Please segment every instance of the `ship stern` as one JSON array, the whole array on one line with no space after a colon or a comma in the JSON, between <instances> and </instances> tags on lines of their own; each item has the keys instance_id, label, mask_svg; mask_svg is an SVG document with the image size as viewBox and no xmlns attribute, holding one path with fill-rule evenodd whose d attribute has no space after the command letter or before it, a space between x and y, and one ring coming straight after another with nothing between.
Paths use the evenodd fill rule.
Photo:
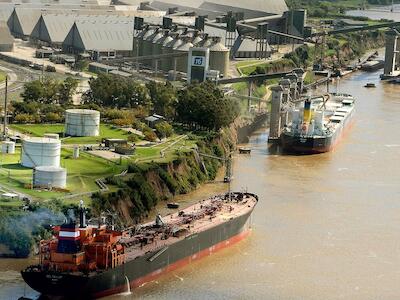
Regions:
<instances>
[{"instance_id":1,"label":"ship stern","mask_svg":"<svg viewBox=\"0 0 400 300\"><path fill-rule=\"evenodd\" d=\"M20 272L24 280L31 288L45 296L60 296L65 298L78 299L88 299L88 295L85 287L86 287L89 280L89 276L76 276L71 274L56 272L44 271L40 269L40 266L31 266Z\"/></svg>"}]
</instances>

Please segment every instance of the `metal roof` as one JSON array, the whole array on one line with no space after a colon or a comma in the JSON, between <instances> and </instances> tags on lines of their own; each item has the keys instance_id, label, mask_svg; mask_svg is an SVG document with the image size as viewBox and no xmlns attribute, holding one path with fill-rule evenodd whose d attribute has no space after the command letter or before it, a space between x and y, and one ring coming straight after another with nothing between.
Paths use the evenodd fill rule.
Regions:
<instances>
[{"instance_id":1,"label":"metal roof","mask_svg":"<svg viewBox=\"0 0 400 300\"><path fill-rule=\"evenodd\" d=\"M130 16L108 15L91 15L69 14L43 14L36 25L32 32L31 37L36 38L40 40L49 42L54 43L62 43L73 26L74 22L84 21L93 22L133 22L134 18Z\"/></svg>"},{"instance_id":2,"label":"metal roof","mask_svg":"<svg viewBox=\"0 0 400 300\"><path fill-rule=\"evenodd\" d=\"M41 10L35 10L19 8L15 8L13 12L8 21L8 25L11 32L16 34L25 36L29 36L39 19L41 15Z\"/></svg>"},{"instance_id":3,"label":"metal roof","mask_svg":"<svg viewBox=\"0 0 400 300\"><path fill-rule=\"evenodd\" d=\"M82 50L109 50L111 49L119 51L131 51L133 42L133 22L104 22L82 21L78 21L74 25L69 34L75 31L74 35L78 36L71 45L69 38L67 37L64 43Z\"/></svg>"},{"instance_id":4,"label":"metal roof","mask_svg":"<svg viewBox=\"0 0 400 300\"><path fill-rule=\"evenodd\" d=\"M158 9L168 10L168 8L177 7L179 11L193 11L199 15L209 15L209 19L213 19L217 16L228 11L241 12L247 13L249 18L253 18L262 15L261 12L267 15L272 14L281 14L289 9L288 8L284 0L211 0L207 1L191 0L157 0L155 1L151 1L149 6ZM120 0L117 2L133 5L139 5L144 0Z\"/></svg>"},{"instance_id":5,"label":"metal roof","mask_svg":"<svg viewBox=\"0 0 400 300\"><path fill-rule=\"evenodd\" d=\"M4 21L0 21L0 45L12 45L14 41L14 40L11 34L7 25Z\"/></svg>"}]
</instances>

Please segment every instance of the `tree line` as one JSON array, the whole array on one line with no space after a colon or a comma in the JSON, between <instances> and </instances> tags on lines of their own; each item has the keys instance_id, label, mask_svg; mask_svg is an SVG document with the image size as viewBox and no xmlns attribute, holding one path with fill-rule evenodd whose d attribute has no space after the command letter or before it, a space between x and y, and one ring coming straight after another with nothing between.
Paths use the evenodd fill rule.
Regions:
<instances>
[{"instance_id":1,"label":"tree line","mask_svg":"<svg viewBox=\"0 0 400 300\"><path fill-rule=\"evenodd\" d=\"M151 114L157 114L165 117L167 121L181 123L192 128L212 130L217 130L232 123L239 113L238 105L234 100L227 98L212 82L206 82L199 84L193 84L178 90L170 82L162 83L152 81L145 84L140 83L132 78L122 78L109 74L101 74L96 78L91 78L89 82L90 89L82 96L81 107L101 110L105 119L118 126L125 126L140 125L136 124L137 120ZM47 78L30 82L24 85L24 90L21 95L23 102L17 102L13 103L14 120L19 123L62 122L64 117L63 113L65 109L72 106L72 98L79 82L75 79L69 77L63 81ZM171 128L163 122L157 129L159 136L166 136L170 134Z\"/></svg>"}]
</instances>

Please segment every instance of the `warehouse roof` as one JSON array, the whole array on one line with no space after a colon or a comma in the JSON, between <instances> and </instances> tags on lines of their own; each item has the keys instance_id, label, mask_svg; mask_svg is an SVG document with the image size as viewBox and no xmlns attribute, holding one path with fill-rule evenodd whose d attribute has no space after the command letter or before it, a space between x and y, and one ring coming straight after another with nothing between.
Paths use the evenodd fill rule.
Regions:
<instances>
[{"instance_id":1,"label":"warehouse roof","mask_svg":"<svg viewBox=\"0 0 400 300\"><path fill-rule=\"evenodd\" d=\"M12 45L14 41L14 40L11 34L7 25L4 21L0 21L0 44L3 45Z\"/></svg>"},{"instance_id":2,"label":"warehouse roof","mask_svg":"<svg viewBox=\"0 0 400 300\"><path fill-rule=\"evenodd\" d=\"M10 17L8 21L8 25L11 32L17 34L26 36L30 35L30 34L35 26L41 15L41 10L35 10L19 8L15 8Z\"/></svg>"},{"instance_id":3,"label":"warehouse roof","mask_svg":"<svg viewBox=\"0 0 400 300\"><path fill-rule=\"evenodd\" d=\"M64 42L64 46L72 46L81 50L98 50L100 51L113 49L119 51L128 51L132 50L133 36L133 22L111 22L76 21L67 36Z\"/></svg>"},{"instance_id":4,"label":"warehouse roof","mask_svg":"<svg viewBox=\"0 0 400 300\"><path fill-rule=\"evenodd\" d=\"M209 14L215 12L222 12L233 11L237 12L242 11L256 11L268 14L281 14L289 9L288 8L284 0L210 0L206 1L192 0L157 0L155 1L150 1L150 6L159 8L164 3L162 7L164 9L171 7L178 7L180 11L181 9L188 10L196 8L199 15L201 11L209 13L201 13L202 14ZM120 0L120 2L134 5L138 5L144 0Z\"/></svg>"},{"instance_id":5,"label":"warehouse roof","mask_svg":"<svg viewBox=\"0 0 400 300\"><path fill-rule=\"evenodd\" d=\"M74 23L78 21L101 22L133 22L134 18L130 16L110 15L91 15L69 14L43 14L36 25L31 34L31 37L36 38L40 40L49 42L54 43L62 43L71 29Z\"/></svg>"}]
</instances>

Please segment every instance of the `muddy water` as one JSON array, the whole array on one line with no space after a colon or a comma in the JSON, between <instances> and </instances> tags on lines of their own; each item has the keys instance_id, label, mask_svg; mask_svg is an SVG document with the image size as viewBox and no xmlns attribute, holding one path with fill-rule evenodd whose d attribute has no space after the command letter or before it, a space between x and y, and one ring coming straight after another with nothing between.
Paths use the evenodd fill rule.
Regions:
<instances>
[{"instance_id":1,"label":"muddy water","mask_svg":"<svg viewBox=\"0 0 400 300\"><path fill-rule=\"evenodd\" d=\"M230 248L160 278L133 291L132 295L108 297L116 300L131 299L398 299L400 295L400 160L400 86L383 85L378 79L378 74L357 73L340 83L340 91L351 93L358 98L356 122L346 137L333 152L321 155L303 156L287 156L277 155L268 148L266 131L262 130L251 139L250 145L253 150L250 156L237 156L234 165L234 180L232 184L235 189L247 188L261 197L253 217L254 230L249 238ZM0 299L15 299L23 293L23 285L15 272L2 271L0 275L0 291ZM361 87L367 82L375 82L378 88L368 89ZM205 185L203 192L214 192L215 187ZM190 202L193 198L201 197L201 193L196 196L188 196L184 200ZM7 270L7 264L0 267Z\"/></svg>"}]
</instances>

